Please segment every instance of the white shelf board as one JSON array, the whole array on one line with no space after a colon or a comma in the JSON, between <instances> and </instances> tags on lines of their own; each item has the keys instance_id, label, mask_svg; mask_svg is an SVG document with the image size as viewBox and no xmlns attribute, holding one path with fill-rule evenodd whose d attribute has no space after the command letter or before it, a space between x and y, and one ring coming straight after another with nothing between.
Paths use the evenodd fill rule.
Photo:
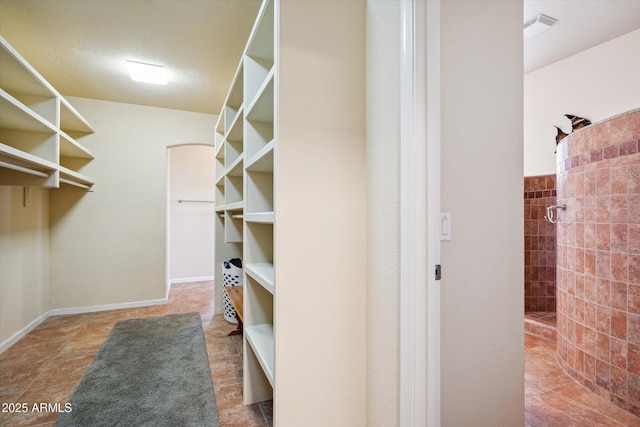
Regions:
<instances>
[{"instance_id":1,"label":"white shelf board","mask_svg":"<svg viewBox=\"0 0 640 427\"><path fill-rule=\"evenodd\" d=\"M89 189L94 183L94 181L88 177L77 172L69 169L59 165L60 173L60 181L68 184L77 186L81 188Z\"/></svg>"},{"instance_id":2,"label":"white shelf board","mask_svg":"<svg viewBox=\"0 0 640 427\"><path fill-rule=\"evenodd\" d=\"M218 159L224 160L224 139L222 136L222 139L219 144L216 145L215 152L215 157Z\"/></svg>"},{"instance_id":3,"label":"white shelf board","mask_svg":"<svg viewBox=\"0 0 640 427\"><path fill-rule=\"evenodd\" d=\"M15 93L19 93L54 98L61 96L8 42L0 35L0 62L2 65L2 71L0 74L0 87L7 89Z\"/></svg>"},{"instance_id":4,"label":"white shelf board","mask_svg":"<svg viewBox=\"0 0 640 427\"><path fill-rule=\"evenodd\" d=\"M263 2L257 18L252 29L247 45L245 49L245 54L252 57L267 58L273 63L274 57L274 1L269 2Z\"/></svg>"},{"instance_id":5,"label":"white shelf board","mask_svg":"<svg viewBox=\"0 0 640 427\"><path fill-rule=\"evenodd\" d=\"M242 135L243 118L244 114L243 105L241 105L234 118L232 122L226 135L226 140L233 141L239 141L242 139Z\"/></svg>"},{"instance_id":6,"label":"white shelf board","mask_svg":"<svg viewBox=\"0 0 640 427\"><path fill-rule=\"evenodd\" d=\"M215 125L215 129L217 133L223 135L224 133L224 109L223 109L220 115L219 115Z\"/></svg>"},{"instance_id":7,"label":"white shelf board","mask_svg":"<svg viewBox=\"0 0 640 427\"><path fill-rule=\"evenodd\" d=\"M256 281L270 293L273 295L275 291L275 279L274 268L273 264L269 263L251 263L249 264L245 264L245 272Z\"/></svg>"},{"instance_id":8,"label":"white shelf board","mask_svg":"<svg viewBox=\"0 0 640 427\"><path fill-rule=\"evenodd\" d=\"M82 184L80 183L69 179L61 178L59 180L60 184L61 183L78 187L85 190L88 190L92 187L89 185Z\"/></svg>"},{"instance_id":9,"label":"white shelf board","mask_svg":"<svg viewBox=\"0 0 640 427\"><path fill-rule=\"evenodd\" d=\"M274 71L273 67L267 75L264 82L258 90L256 95L246 110L246 116L248 120L252 120L265 122L269 122L273 121L274 97Z\"/></svg>"},{"instance_id":10,"label":"white shelf board","mask_svg":"<svg viewBox=\"0 0 640 427\"><path fill-rule=\"evenodd\" d=\"M57 131L54 126L22 103L7 92L0 88L0 127L4 129L10 129L24 131L47 133L56 133Z\"/></svg>"},{"instance_id":11,"label":"white shelf board","mask_svg":"<svg viewBox=\"0 0 640 427\"><path fill-rule=\"evenodd\" d=\"M232 163L227 169L225 175L230 176L242 176L243 168L244 154L240 154Z\"/></svg>"},{"instance_id":12,"label":"white shelf board","mask_svg":"<svg viewBox=\"0 0 640 427\"><path fill-rule=\"evenodd\" d=\"M36 171L54 171L60 167L54 163L4 144L0 143L0 160L13 165Z\"/></svg>"},{"instance_id":13,"label":"white shelf board","mask_svg":"<svg viewBox=\"0 0 640 427\"><path fill-rule=\"evenodd\" d=\"M86 120L65 98L60 98L60 129L61 129L67 132L72 131L72 132L93 133L94 131L90 124Z\"/></svg>"},{"instance_id":14,"label":"white shelf board","mask_svg":"<svg viewBox=\"0 0 640 427\"><path fill-rule=\"evenodd\" d=\"M246 213L244 217L246 222L265 223L273 224L275 219L274 212L262 212L258 213Z\"/></svg>"},{"instance_id":15,"label":"white shelf board","mask_svg":"<svg viewBox=\"0 0 640 427\"><path fill-rule=\"evenodd\" d=\"M240 210L244 209L244 201L239 201L237 202L236 202L224 205L224 209L222 210L230 210L228 211L235 210Z\"/></svg>"},{"instance_id":16,"label":"white shelf board","mask_svg":"<svg viewBox=\"0 0 640 427\"><path fill-rule=\"evenodd\" d=\"M241 106L243 102L243 68L244 64L242 58L237 67L228 93L223 104L232 108L237 111Z\"/></svg>"},{"instance_id":17,"label":"white shelf board","mask_svg":"<svg viewBox=\"0 0 640 427\"><path fill-rule=\"evenodd\" d=\"M274 168L274 158L273 154L274 152L275 140L272 140L256 153L247 163L245 167L247 171L264 172L273 172Z\"/></svg>"},{"instance_id":18,"label":"white shelf board","mask_svg":"<svg viewBox=\"0 0 640 427\"><path fill-rule=\"evenodd\" d=\"M224 180L225 175L226 174L222 173L220 175L216 177L215 185L223 185L223 182L220 182Z\"/></svg>"},{"instance_id":19,"label":"white shelf board","mask_svg":"<svg viewBox=\"0 0 640 427\"><path fill-rule=\"evenodd\" d=\"M94 157L90 151L64 132L60 130L60 156L67 157L94 159Z\"/></svg>"},{"instance_id":20,"label":"white shelf board","mask_svg":"<svg viewBox=\"0 0 640 427\"><path fill-rule=\"evenodd\" d=\"M274 369L275 365L274 344L274 339L273 324L257 324L259 325L244 326L244 334L249 344L253 350L271 386L274 387Z\"/></svg>"}]
</instances>

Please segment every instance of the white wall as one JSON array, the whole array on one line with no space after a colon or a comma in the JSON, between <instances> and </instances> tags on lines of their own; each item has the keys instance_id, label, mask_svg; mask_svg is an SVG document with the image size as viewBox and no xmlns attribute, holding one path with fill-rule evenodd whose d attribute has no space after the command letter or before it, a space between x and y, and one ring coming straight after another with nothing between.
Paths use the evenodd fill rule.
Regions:
<instances>
[{"instance_id":1,"label":"white wall","mask_svg":"<svg viewBox=\"0 0 640 427\"><path fill-rule=\"evenodd\" d=\"M276 268L275 309L275 426L352 427L366 425L366 219L365 96L365 1L338 2L310 1L283 1L279 3L279 24L277 108L274 199L276 216L274 250ZM315 416L320 405L322 413Z\"/></svg>"},{"instance_id":2,"label":"white wall","mask_svg":"<svg viewBox=\"0 0 640 427\"><path fill-rule=\"evenodd\" d=\"M5 343L14 335L44 314L49 310L50 291L49 270L49 190L30 187L27 206L24 206L23 187L0 186L0 343Z\"/></svg>"},{"instance_id":3,"label":"white wall","mask_svg":"<svg viewBox=\"0 0 640 427\"><path fill-rule=\"evenodd\" d=\"M399 307L400 279L399 240L400 218L399 206L400 194L399 180L400 130L399 100L400 96L400 49L401 43L400 2L390 1L368 0L367 5L367 49L366 53L367 77L366 139L367 171L367 426L393 427L399 424Z\"/></svg>"},{"instance_id":4,"label":"white wall","mask_svg":"<svg viewBox=\"0 0 640 427\"><path fill-rule=\"evenodd\" d=\"M451 240L441 243L442 280L441 284L441 405L443 426L524 426L524 408L523 245L522 187L523 167L522 116L523 94L522 2L508 1L444 0L441 9L441 84L442 117L441 166L441 207L444 212L451 212Z\"/></svg>"},{"instance_id":5,"label":"white wall","mask_svg":"<svg viewBox=\"0 0 640 427\"><path fill-rule=\"evenodd\" d=\"M80 98L69 98L70 102L82 113L95 129L95 133L81 140L97 157L82 171L96 180L94 191L89 193L67 188L51 193L51 308L79 307L142 301L153 301L165 298L166 290L167 171L166 158L167 147L180 144L213 144L215 116L204 114Z\"/></svg>"},{"instance_id":6,"label":"white wall","mask_svg":"<svg viewBox=\"0 0 640 427\"><path fill-rule=\"evenodd\" d=\"M214 235L215 205L211 203L187 202L178 203L178 200L213 201L215 182L215 147L198 145L175 146L168 149L170 229L170 278L173 283L194 280L212 280L214 275Z\"/></svg>"},{"instance_id":7,"label":"white wall","mask_svg":"<svg viewBox=\"0 0 640 427\"><path fill-rule=\"evenodd\" d=\"M524 176L555 174L555 141L556 131L554 124L560 127L568 134L571 130L570 122L563 114L572 114L587 118L594 123L633 109L640 106L640 29L525 75L524 120Z\"/></svg>"}]
</instances>

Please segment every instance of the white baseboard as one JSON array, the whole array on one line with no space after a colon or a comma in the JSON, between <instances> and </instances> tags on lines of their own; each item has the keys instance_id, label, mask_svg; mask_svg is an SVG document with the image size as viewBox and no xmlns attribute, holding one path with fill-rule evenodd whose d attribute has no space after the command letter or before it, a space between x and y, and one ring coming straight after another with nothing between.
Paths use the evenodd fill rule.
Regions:
<instances>
[{"instance_id":1,"label":"white baseboard","mask_svg":"<svg viewBox=\"0 0 640 427\"><path fill-rule=\"evenodd\" d=\"M214 280L214 276L201 276L199 277L181 278L175 279L171 279L170 282L171 285L176 284L182 283L199 282L208 281L212 281Z\"/></svg>"},{"instance_id":2,"label":"white baseboard","mask_svg":"<svg viewBox=\"0 0 640 427\"><path fill-rule=\"evenodd\" d=\"M0 344L0 354L6 350L31 331L44 321L50 316L50 311L47 311L44 313L17 332Z\"/></svg>"},{"instance_id":3,"label":"white baseboard","mask_svg":"<svg viewBox=\"0 0 640 427\"><path fill-rule=\"evenodd\" d=\"M167 297L162 299L120 303L110 304L79 307L74 307L55 309L51 309L49 313L52 316L87 313L121 309L137 308L157 305L166 304L168 301Z\"/></svg>"},{"instance_id":4,"label":"white baseboard","mask_svg":"<svg viewBox=\"0 0 640 427\"><path fill-rule=\"evenodd\" d=\"M87 313L121 309L137 308L165 304L169 301L167 297L162 299L141 301L101 305L52 309L44 313L14 334L9 338L0 344L0 353L2 353L35 328L49 317L63 315Z\"/></svg>"}]
</instances>

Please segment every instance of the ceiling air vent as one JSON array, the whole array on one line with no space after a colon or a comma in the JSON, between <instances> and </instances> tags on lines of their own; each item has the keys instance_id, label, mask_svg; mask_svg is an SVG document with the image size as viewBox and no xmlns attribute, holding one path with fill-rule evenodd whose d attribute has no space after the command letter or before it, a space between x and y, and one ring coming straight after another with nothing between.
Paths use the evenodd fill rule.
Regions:
<instances>
[{"instance_id":1,"label":"ceiling air vent","mask_svg":"<svg viewBox=\"0 0 640 427\"><path fill-rule=\"evenodd\" d=\"M524 36L529 38L537 35L545 31L551 27L559 21L551 17L547 16L543 14L539 14L524 23Z\"/></svg>"}]
</instances>

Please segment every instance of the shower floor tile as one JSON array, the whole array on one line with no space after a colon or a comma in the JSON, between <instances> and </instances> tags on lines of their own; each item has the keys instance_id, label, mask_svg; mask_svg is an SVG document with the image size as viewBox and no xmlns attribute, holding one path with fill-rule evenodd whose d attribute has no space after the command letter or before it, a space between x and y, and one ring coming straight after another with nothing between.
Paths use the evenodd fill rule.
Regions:
<instances>
[{"instance_id":1,"label":"shower floor tile","mask_svg":"<svg viewBox=\"0 0 640 427\"><path fill-rule=\"evenodd\" d=\"M565 373L558 363L556 357L556 342L534 336L529 334L525 334L525 427L564 427L568 426L595 427L609 426L614 427L640 427L640 419L616 406L587 389Z\"/></svg>"},{"instance_id":2,"label":"shower floor tile","mask_svg":"<svg viewBox=\"0 0 640 427\"><path fill-rule=\"evenodd\" d=\"M556 312L525 312L525 332L536 336L554 341L556 340L556 324L557 320L556 316Z\"/></svg>"}]
</instances>

